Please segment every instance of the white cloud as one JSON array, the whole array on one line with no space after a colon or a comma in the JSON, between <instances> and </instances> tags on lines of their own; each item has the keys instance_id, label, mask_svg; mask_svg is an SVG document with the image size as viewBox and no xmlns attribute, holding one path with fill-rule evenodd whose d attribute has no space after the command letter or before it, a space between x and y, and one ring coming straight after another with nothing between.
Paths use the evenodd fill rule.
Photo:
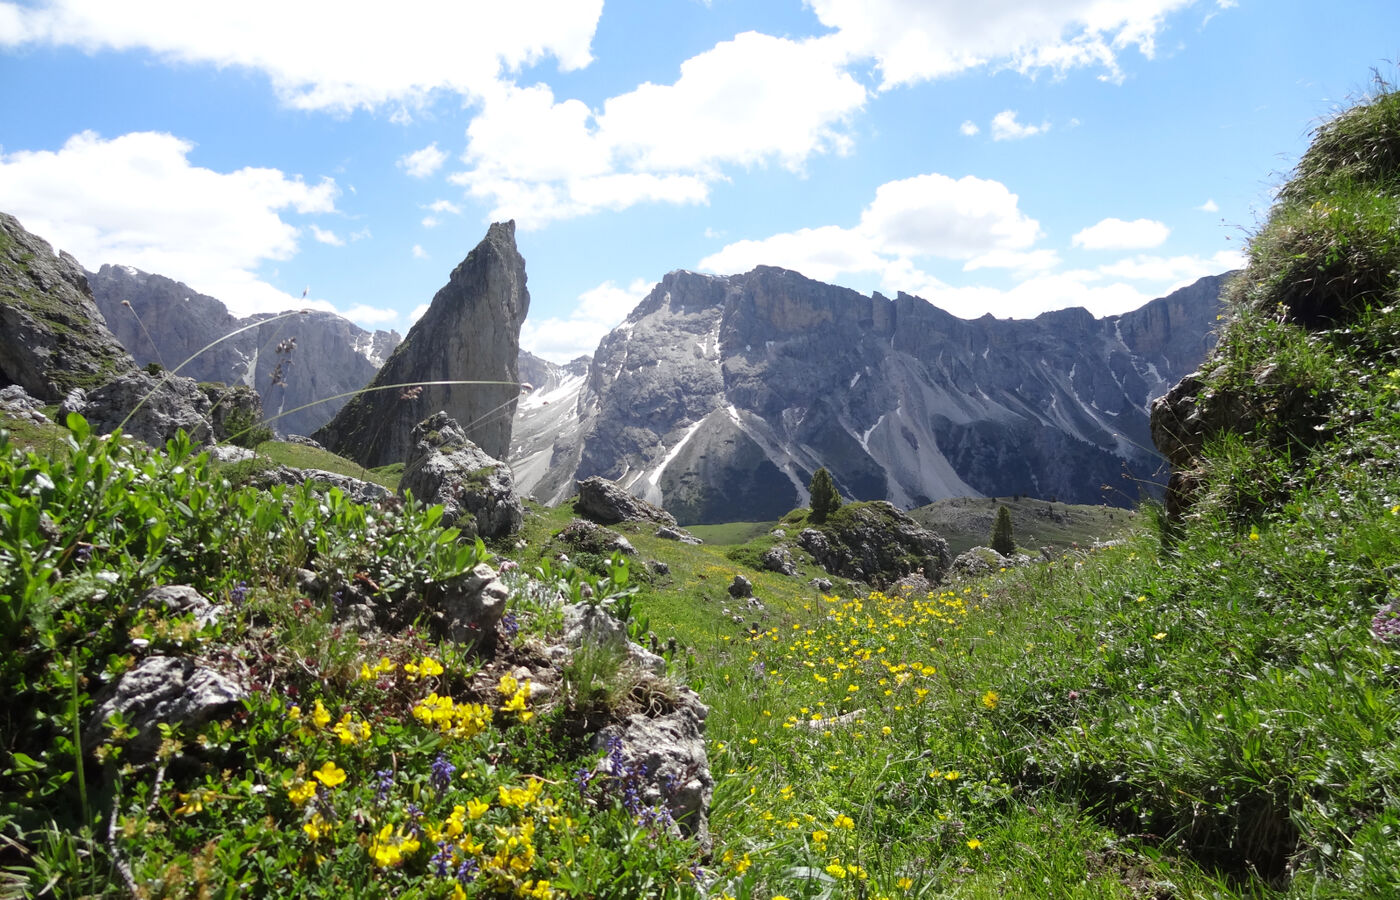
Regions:
<instances>
[{"instance_id":1,"label":"white cloud","mask_svg":"<svg viewBox=\"0 0 1400 900\"><path fill-rule=\"evenodd\" d=\"M397 164L405 170L409 176L416 178L426 178L435 173L444 163L448 159L448 154L441 150L434 141L426 147L405 155L399 159Z\"/></svg>"},{"instance_id":2,"label":"white cloud","mask_svg":"<svg viewBox=\"0 0 1400 900\"><path fill-rule=\"evenodd\" d=\"M439 199L430 204L426 207L433 212L442 213L461 214L461 208L450 201L443 199Z\"/></svg>"},{"instance_id":3,"label":"white cloud","mask_svg":"<svg viewBox=\"0 0 1400 900\"><path fill-rule=\"evenodd\" d=\"M725 273L743 272L763 263L793 269L818 280L831 281L843 273L876 272L895 278L903 273L917 281L906 261L919 257L982 261L979 267L998 265L998 254L1016 254L1016 269L1044 261L1044 255L1023 254L1040 236L1039 224L1019 210L1018 197L999 182L967 176L957 180L934 173L882 184L854 227L827 226L774 235L766 239L736 241L700 261L701 269Z\"/></svg>"},{"instance_id":4,"label":"white cloud","mask_svg":"<svg viewBox=\"0 0 1400 900\"><path fill-rule=\"evenodd\" d=\"M309 225L315 240L321 243L333 246L345 246L345 240L341 238L332 231L323 229L314 224Z\"/></svg>"},{"instance_id":5,"label":"white cloud","mask_svg":"<svg viewBox=\"0 0 1400 900\"><path fill-rule=\"evenodd\" d=\"M418 105L440 90L473 97L490 88L504 71L515 71L552 56L565 71L586 66L591 60L590 46L602 8L602 0L526 0L497 4L402 0L389 15L380 6L331 0L303 0L290 4L276 0L241 0L237 3L112 2L108 0L48 0L40 6L0 1L0 47L71 46L86 51L147 51L168 62L243 67L265 73L283 102L295 108L340 111L394 105L393 120L409 118L406 107Z\"/></svg>"},{"instance_id":6,"label":"white cloud","mask_svg":"<svg viewBox=\"0 0 1400 900\"><path fill-rule=\"evenodd\" d=\"M980 128L976 123L970 120L965 120L959 127L960 134L967 136L974 136L980 133Z\"/></svg>"},{"instance_id":7,"label":"white cloud","mask_svg":"<svg viewBox=\"0 0 1400 900\"><path fill-rule=\"evenodd\" d=\"M430 307L430 304L420 304L413 309L409 314L407 319L410 326L423 316Z\"/></svg>"},{"instance_id":8,"label":"white cloud","mask_svg":"<svg viewBox=\"0 0 1400 900\"><path fill-rule=\"evenodd\" d=\"M108 140L90 131L70 137L58 151L21 151L0 155L0 193L6 208L27 227L93 270L105 263L124 264L177 279L224 301L237 316L309 305L262 280L256 271L266 261L291 259L298 251L298 227L282 218L288 212L309 215L335 212L337 185L330 178L313 185L275 169L249 167L226 173L192 165L187 157L195 145L168 133L134 132Z\"/></svg>"},{"instance_id":9,"label":"white cloud","mask_svg":"<svg viewBox=\"0 0 1400 900\"><path fill-rule=\"evenodd\" d=\"M1141 280L1179 284L1187 283L1203 276L1241 267L1245 264L1245 256L1239 251L1219 251L1209 257L1193 256L1166 257L1147 255L1141 255L1101 266L1097 270L1106 275L1133 280Z\"/></svg>"},{"instance_id":10,"label":"white cloud","mask_svg":"<svg viewBox=\"0 0 1400 900\"><path fill-rule=\"evenodd\" d=\"M963 267L963 271L974 271L980 269L1007 269L1022 273L1030 273L1052 269L1059 265L1061 261L1058 252L1048 249L1024 252L1008 250L994 250L971 259Z\"/></svg>"},{"instance_id":11,"label":"white cloud","mask_svg":"<svg viewBox=\"0 0 1400 900\"><path fill-rule=\"evenodd\" d=\"M1022 139L1046 132L1050 127L1048 123L1043 123L1039 126L1024 124L1017 121L1017 112L1007 109L994 116L991 126L993 139L997 141Z\"/></svg>"},{"instance_id":12,"label":"white cloud","mask_svg":"<svg viewBox=\"0 0 1400 900\"><path fill-rule=\"evenodd\" d=\"M1154 220L1138 219L1130 222L1115 218L1107 218L1076 233L1072 238L1072 246L1090 250L1119 250L1146 249L1160 246L1169 237L1170 229L1165 224Z\"/></svg>"},{"instance_id":13,"label":"white cloud","mask_svg":"<svg viewBox=\"0 0 1400 900\"><path fill-rule=\"evenodd\" d=\"M1201 205L1197 207L1198 210L1211 213L1216 212L1220 209L1218 205L1211 197Z\"/></svg>"},{"instance_id":14,"label":"white cloud","mask_svg":"<svg viewBox=\"0 0 1400 900\"><path fill-rule=\"evenodd\" d=\"M421 245L415 244L411 249L412 256L416 259L425 259L429 258L429 254L427 252Z\"/></svg>"},{"instance_id":15,"label":"white cloud","mask_svg":"<svg viewBox=\"0 0 1400 900\"><path fill-rule=\"evenodd\" d=\"M637 278L624 288L607 281L582 294L577 305L566 318L552 317L537 321L527 320L521 327L520 345L523 349L557 363L565 363L581 355L594 353L600 340L623 320L652 287L650 283Z\"/></svg>"},{"instance_id":16,"label":"white cloud","mask_svg":"<svg viewBox=\"0 0 1400 900\"><path fill-rule=\"evenodd\" d=\"M399 318L396 310L374 307L364 304L358 304L341 313L344 317L361 325L367 327L394 322Z\"/></svg>"},{"instance_id":17,"label":"white cloud","mask_svg":"<svg viewBox=\"0 0 1400 900\"><path fill-rule=\"evenodd\" d=\"M1155 54L1155 38L1168 14L1191 5L1195 0L1053 0L1032 4L1004 1L976 4L933 2L926 0L805 0L824 24L839 30L838 39L853 57L874 58L883 76L883 89L950 75L972 68L1013 69L1027 74L1045 68L1059 74L1081 67L1099 67L1106 80L1121 80L1119 53L1130 46L1149 59Z\"/></svg>"},{"instance_id":18,"label":"white cloud","mask_svg":"<svg viewBox=\"0 0 1400 900\"><path fill-rule=\"evenodd\" d=\"M651 202L686 204L707 202L711 183L723 179L726 167L777 164L797 172L813 154L847 151L852 144L842 125L865 103L866 91L842 66L845 60L828 39L796 41L748 32L685 61L675 84L644 83L631 92L608 99L599 112L572 98L558 102L548 85L502 85L487 95L480 113L468 127L467 170L449 176L472 196L492 203L491 218L515 218L525 229L551 220Z\"/></svg>"},{"instance_id":19,"label":"white cloud","mask_svg":"<svg viewBox=\"0 0 1400 900\"><path fill-rule=\"evenodd\" d=\"M428 216L421 219L421 224L424 228L428 228L430 229L435 227L440 223L438 219L432 216Z\"/></svg>"}]
</instances>

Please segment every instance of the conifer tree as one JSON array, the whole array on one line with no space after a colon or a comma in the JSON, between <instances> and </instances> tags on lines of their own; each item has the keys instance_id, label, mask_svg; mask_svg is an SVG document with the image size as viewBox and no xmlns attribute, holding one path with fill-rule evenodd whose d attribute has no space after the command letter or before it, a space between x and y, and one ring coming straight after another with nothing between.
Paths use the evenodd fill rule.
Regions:
<instances>
[{"instance_id":1,"label":"conifer tree","mask_svg":"<svg viewBox=\"0 0 1400 900\"><path fill-rule=\"evenodd\" d=\"M824 467L820 467L814 474L811 480L809 488L811 496L811 518L814 523L823 523L830 514L836 511L841 505L841 498L829 473Z\"/></svg>"},{"instance_id":2,"label":"conifer tree","mask_svg":"<svg viewBox=\"0 0 1400 900\"><path fill-rule=\"evenodd\" d=\"M998 510L993 526L990 540L992 549L1003 556L1009 556L1014 554L1016 550L1013 534L1013 527L1009 509L1002 504Z\"/></svg>"}]
</instances>

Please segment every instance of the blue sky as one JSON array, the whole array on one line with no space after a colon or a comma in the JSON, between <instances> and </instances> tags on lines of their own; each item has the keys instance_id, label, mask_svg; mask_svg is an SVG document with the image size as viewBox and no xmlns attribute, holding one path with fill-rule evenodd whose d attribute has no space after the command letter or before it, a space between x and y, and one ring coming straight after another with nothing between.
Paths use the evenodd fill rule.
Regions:
<instances>
[{"instance_id":1,"label":"blue sky","mask_svg":"<svg viewBox=\"0 0 1400 900\"><path fill-rule=\"evenodd\" d=\"M1368 89L1373 68L1394 80L1400 52L1400 5L1391 0L1228 0L573 0L193 3L164 0L0 0L0 208L90 268L122 263L182 280L241 314L313 304L402 334L493 220L516 219L533 301L521 343L558 362L588 351L666 271L681 268L728 274L771 263L862 291L912 292L960 316L1024 317L1070 305L1116 314L1239 261L1239 250L1318 123Z\"/></svg>"}]
</instances>

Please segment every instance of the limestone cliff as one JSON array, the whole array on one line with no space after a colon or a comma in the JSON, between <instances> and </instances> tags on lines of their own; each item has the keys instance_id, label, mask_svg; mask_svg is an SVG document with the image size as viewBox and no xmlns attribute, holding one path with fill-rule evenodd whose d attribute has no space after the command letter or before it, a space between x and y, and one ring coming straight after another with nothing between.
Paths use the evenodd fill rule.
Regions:
<instances>
[{"instance_id":1,"label":"limestone cliff","mask_svg":"<svg viewBox=\"0 0 1400 900\"><path fill-rule=\"evenodd\" d=\"M535 433L531 417L522 415L514 464L520 489L545 502L562 502L578 479L600 474L672 512L682 523L768 520L807 502L806 485L816 467L826 465L846 498L890 501L905 509L948 497L1019 494L1078 503L1134 502L1141 482L1155 478L1162 460L1149 447L1147 404L1201 360L1210 345L1222 280L1210 277L1128 314L1097 319L1082 309L1051 312L1031 320L959 319L910 294L865 296L770 266L727 278L674 271L600 344L586 378L574 383L566 417L557 411L543 419L549 434Z\"/></svg>"},{"instance_id":2,"label":"limestone cliff","mask_svg":"<svg viewBox=\"0 0 1400 900\"><path fill-rule=\"evenodd\" d=\"M371 468L405 460L410 450L413 425L440 410L461 424L468 438L490 456L505 459L510 449L511 425L519 392L518 363L519 329L530 307L524 261L516 248L514 221L493 224L485 237L452 272L447 284L437 292L430 306L372 380L368 391L357 396L313 437L332 450ZM478 382L469 384L427 384L420 388L394 387L427 382Z\"/></svg>"},{"instance_id":3,"label":"limestone cliff","mask_svg":"<svg viewBox=\"0 0 1400 900\"><path fill-rule=\"evenodd\" d=\"M56 254L47 242L25 230L15 217L0 212L0 387L16 383L36 398L50 403L59 401L73 388L95 388L136 368L135 362L108 330L93 298L81 266L67 253Z\"/></svg>"}]
</instances>

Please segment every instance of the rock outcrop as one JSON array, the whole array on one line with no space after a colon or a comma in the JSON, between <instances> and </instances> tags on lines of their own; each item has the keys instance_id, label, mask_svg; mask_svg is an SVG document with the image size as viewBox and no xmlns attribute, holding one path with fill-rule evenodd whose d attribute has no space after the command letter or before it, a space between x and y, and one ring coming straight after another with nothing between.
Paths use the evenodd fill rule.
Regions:
<instances>
[{"instance_id":1,"label":"rock outcrop","mask_svg":"<svg viewBox=\"0 0 1400 900\"><path fill-rule=\"evenodd\" d=\"M525 510L516 492L509 467L485 453L468 439L457 422L441 411L416 425L412 433L414 447L399 481L399 493L411 492L415 498L428 504L444 506L443 526L460 528L465 538L499 539L520 529Z\"/></svg>"},{"instance_id":2,"label":"rock outcrop","mask_svg":"<svg viewBox=\"0 0 1400 900\"><path fill-rule=\"evenodd\" d=\"M575 512L592 521L605 525L627 522L651 521L666 526L676 526L676 520L664 510L634 496L606 479L597 476L578 482L578 496L574 506Z\"/></svg>"},{"instance_id":3,"label":"rock outcrop","mask_svg":"<svg viewBox=\"0 0 1400 900\"><path fill-rule=\"evenodd\" d=\"M943 538L921 527L912 519L888 503L878 502L847 504L831 516L821 528L806 528L798 535L797 543L832 575L866 582L877 587L889 585L909 575L919 574L936 585L948 570L951 560L948 544Z\"/></svg>"},{"instance_id":4,"label":"rock outcrop","mask_svg":"<svg viewBox=\"0 0 1400 900\"><path fill-rule=\"evenodd\" d=\"M289 317L263 314L241 318L233 317L222 302L175 280L126 266L108 264L87 275L94 299L114 334L142 366L153 362L170 369L188 361L178 372L201 382L220 382L254 388L263 399L258 415L280 433L309 433L329 421L349 398L340 395L365 387L401 339L395 331L367 331L339 316L312 309Z\"/></svg>"},{"instance_id":5,"label":"rock outcrop","mask_svg":"<svg viewBox=\"0 0 1400 900\"><path fill-rule=\"evenodd\" d=\"M183 429L196 443L212 443L218 438L210 421L211 412L220 395L216 390L213 399L192 379L176 376L152 375L143 370L131 370L91 390L75 389L68 394L59 408L60 421L70 413L81 414L96 433L108 433L118 428L125 434L153 446L161 446Z\"/></svg>"},{"instance_id":6,"label":"rock outcrop","mask_svg":"<svg viewBox=\"0 0 1400 900\"><path fill-rule=\"evenodd\" d=\"M62 401L73 389L93 389L136 369L135 361L109 332L79 263L66 252L57 254L47 242L25 230L15 217L0 212L0 387L16 384L46 404Z\"/></svg>"},{"instance_id":7,"label":"rock outcrop","mask_svg":"<svg viewBox=\"0 0 1400 900\"><path fill-rule=\"evenodd\" d=\"M484 240L452 272L447 285L437 292L430 306L370 383L369 390L354 397L332 421L311 436L330 449L369 468L406 460L413 447L412 429L428 412L440 410L461 424L466 436L490 456L504 460L510 452L511 423L519 393L518 360L520 327L530 307L524 261L516 247L514 222L492 224ZM472 384L433 384L432 382L477 382Z\"/></svg>"},{"instance_id":8,"label":"rock outcrop","mask_svg":"<svg viewBox=\"0 0 1400 900\"><path fill-rule=\"evenodd\" d=\"M1138 485L1154 478L1162 461L1149 447L1148 404L1201 360L1212 343L1222 278L1212 276L1125 315L1096 319L1083 309L1049 312L1032 320L959 319L910 294L865 296L769 266L726 277L672 271L598 347L585 382L518 422L516 467L519 489L546 503L564 502L576 481L599 475L670 512L683 524L776 519L807 502L807 485L818 466L828 467L843 497L886 500L907 509L949 496L1024 495L1080 503L1134 503ZM569 417L562 417L557 404L569 403Z\"/></svg>"}]
</instances>

